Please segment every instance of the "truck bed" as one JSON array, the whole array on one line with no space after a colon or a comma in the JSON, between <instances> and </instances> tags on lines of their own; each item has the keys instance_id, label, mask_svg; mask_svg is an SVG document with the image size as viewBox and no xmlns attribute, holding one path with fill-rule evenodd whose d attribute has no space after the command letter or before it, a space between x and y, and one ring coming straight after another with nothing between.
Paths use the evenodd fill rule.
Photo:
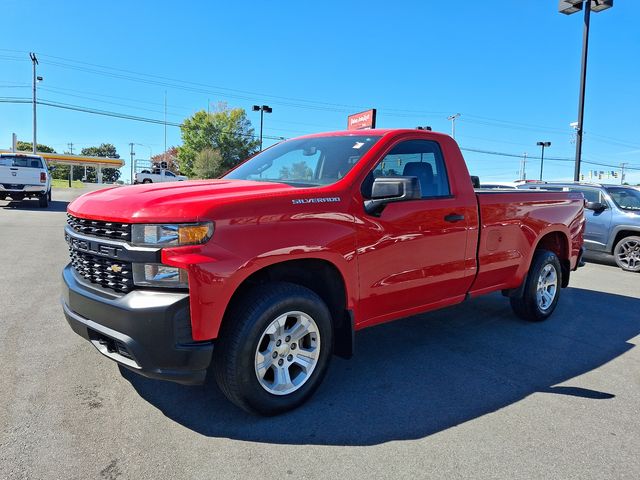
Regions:
<instances>
[{"instance_id":1,"label":"truck bed","mask_svg":"<svg viewBox=\"0 0 640 480\"><path fill-rule=\"evenodd\" d=\"M494 189L476 189L480 224L477 260L478 271L470 293L479 294L498 288L506 289L518 287L523 279L538 241L556 242L560 243L560 248L567 249L569 258L576 259L581 246L577 240L573 245L568 239L575 238L584 221L581 214L584 202L583 196L579 193L532 190ZM553 230L557 232L545 239L545 232ZM558 231L564 233L566 238L562 238ZM568 268L573 269L576 265L570 264Z\"/></svg>"}]
</instances>

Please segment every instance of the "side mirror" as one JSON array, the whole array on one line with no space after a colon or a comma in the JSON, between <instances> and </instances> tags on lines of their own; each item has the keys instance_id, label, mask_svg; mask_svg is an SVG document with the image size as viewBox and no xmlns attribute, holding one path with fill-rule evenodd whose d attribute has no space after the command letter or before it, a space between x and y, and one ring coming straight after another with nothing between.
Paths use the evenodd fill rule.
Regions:
<instances>
[{"instance_id":1,"label":"side mirror","mask_svg":"<svg viewBox=\"0 0 640 480\"><path fill-rule=\"evenodd\" d=\"M480 180L478 176L471 176L471 179L473 187L474 188L478 189L482 187L481 186Z\"/></svg>"},{"instance_id":2,"label":"side mirror","mask_svg":"<svg viewBox=\"0 0 640 480\"><path fill-rule=\"evenodd\" d=\"M599 202L586 202L585 204L585 208L589 210L592 210L596 212L600 212L606 209L606 204Z\"/></svg>"},{"instance_id":3,"label":"side mirror","mask_svg":"<svg viewBox=\"0 0 640 480\"><path fill-rule=\"evenodd\" d=\"M366 213L373 215L379 215L383 206L389 203L419 199L422 197L420 184L417 177L411 176L401 176L399 177L381 177L374 180L372 187L371 199L365 201L364 206Z\"/></svg>"},{"instance_id":4,"label":"side mirror","mask_svg":"<svg viewBox=\"0 0 640 480\"><path fill-rule=\"evenodd\" d=\"M54 165L50 165L49 167L48 165L48 169L51 173L52 172L56 169L56 166Z\"/></svg>"}]
</instances>

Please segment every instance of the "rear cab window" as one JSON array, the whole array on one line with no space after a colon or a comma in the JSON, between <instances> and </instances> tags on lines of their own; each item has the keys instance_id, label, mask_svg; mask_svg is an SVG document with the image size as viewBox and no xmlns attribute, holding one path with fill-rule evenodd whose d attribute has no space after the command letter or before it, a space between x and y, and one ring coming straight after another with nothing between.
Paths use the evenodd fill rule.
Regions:
<instances>
[{"instance_id":1,"label":"rear cab window","mask_svg":"<svg viewBox=\"0 0 640 480\"><path fill-rule=\"evenodd\" d=\"M32 168L43 169L42 160L38 158L34 158L17 156L2 156L0 159L0 166L15 167Z\"/></svg>"}]
</instances>

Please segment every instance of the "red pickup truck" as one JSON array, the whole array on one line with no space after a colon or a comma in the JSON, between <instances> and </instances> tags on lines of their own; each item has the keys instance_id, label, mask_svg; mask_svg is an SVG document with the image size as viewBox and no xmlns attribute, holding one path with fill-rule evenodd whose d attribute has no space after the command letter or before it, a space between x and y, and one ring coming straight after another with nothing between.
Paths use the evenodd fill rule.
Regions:
<instances>
[{"instance_id":1,"label":"red pickup truck","mask_svg":"<svg viewBox=\"0 0 640 480\"><path fill-rule=\"evenodd\" d=\"M63 311L71 327L107 357L144 376L191 384L203 383L210 366L220 387L230 400L251 413L274 414L294 408L306 400L320 384L332 354L348 358L353 353L355 330L451 305L485 293L503 291L518 316L535 322L550 317L571 274L581 263L584 225L582 194L566 192L475 190L458 146L451 137L428 131L400 129L326 133L296 138L271 147L236 167L221 179L111 188L83 195L69 205L65 234L72 262L64 269Z\"/></svg>"}]
</instances>

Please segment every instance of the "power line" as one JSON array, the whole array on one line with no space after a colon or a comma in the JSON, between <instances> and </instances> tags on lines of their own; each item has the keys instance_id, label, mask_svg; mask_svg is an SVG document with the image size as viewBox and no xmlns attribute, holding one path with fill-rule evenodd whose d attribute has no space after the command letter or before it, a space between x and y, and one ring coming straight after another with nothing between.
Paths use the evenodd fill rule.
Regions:
<instances>
[{"instance_id":1,"label":"power line","mask_svg":"<svg viewBox=\"0 0 640 480\"><path fill-rule=\"evenodd\" d=\"M41 99L36 102L39 104L57 108L111 117L147 123L158 124L165 124L165 120L144 117L116 112L94 109L75 105L49 101L44 99ZM165 125L175 127L180 127L182 123L171 122L167 121ZM238 135L255 138L259 136L252 134L248 134L237 132ZM283 140L283 137L268 136L264 136L264 138L275 140ZM28 101L26 102L17 102L20 103L29 103Z\"/></svg>"},{"instance_id":2,"label":"power line","mask_svg":"<svg viewBox=\"0 0 640 480\"><path fill-rule=\"evenodd\" d=\"M67 104L40 99L37 103L43 105L63 109L129 120L147 123L158 124L165 124L164 120L150 118L110 111L101 110L83 107L77 105ZM522 154L487 150L469 147L460 147L461 150L475 153L522 159ZM0 103L31 103L31 99L16 97L0 97ZM619 168L619 165L590 161L583 161L582 163L593 165L606 167ZM567 157L545 157L545 159L551 161L572 162L575 160ZM262 137L273 140L284 140L284 137L269 136L265 135ZM166 121L166 125L174 127L180 127L180 123ZM240 135L258 138L258 135L240 133ZM633 170L640 171L640 168L634 168L627 165L626 170ZM528 156L528 159L541 159L541 157L535 156Z\"/></svg>"},{"instance_id":3,"label":"power line","mask_svg":"<svg viewBox=\"0 0 640 480\"><path fill-rule=\"evenodd\" d=\"M522 159L522 154L509 153L496 151L490 151L481 149L466 147L459 147L463 151L467 151L477 153ZM618 168L620 165L589 161L583 161L582 163L599 166ZM545 156L545 160L565 162L574 162L574 159L566 157L551 157ZM528 156L526 158L531 159L541 160L541 156ZM640 171L640 168L631 168L627 167L628 170L636 170Z\"/></svg>"}]
</instances>

